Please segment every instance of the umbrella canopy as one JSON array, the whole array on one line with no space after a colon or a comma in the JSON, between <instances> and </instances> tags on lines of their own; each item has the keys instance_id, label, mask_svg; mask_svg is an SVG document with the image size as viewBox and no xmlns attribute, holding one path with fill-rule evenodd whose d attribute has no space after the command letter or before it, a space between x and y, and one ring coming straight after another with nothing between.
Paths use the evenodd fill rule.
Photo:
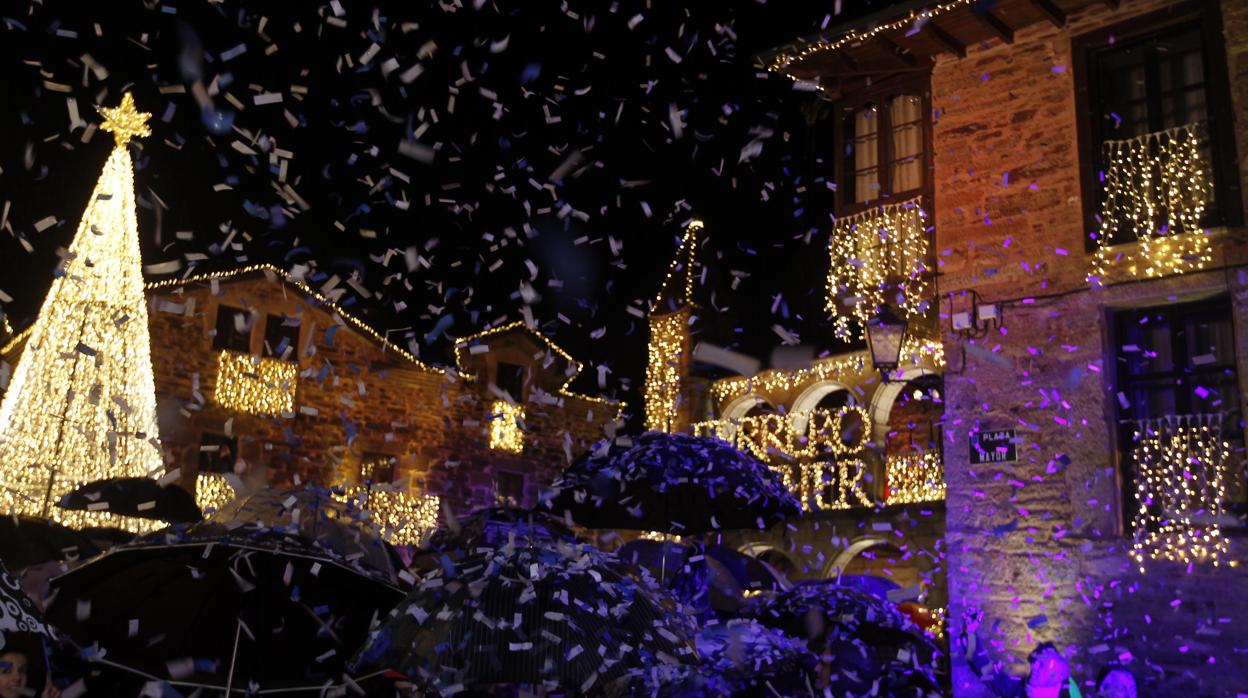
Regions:
<instances>
[{"instance_id":1,"label":"umbrella canopy","mask_svg":"<svg viewBox=\"0 0 1248 698\"><path fill-rule=\"evenodd\" d=\"M623 561L646 568L650 574L670 588L678 572L683 573L685 565L705 568L711 609L733 614L744 605L748 594L777 591L788 586L764 563L725 546L709 545L700 554L689 546L645 539L638 539L624 544L616 553ZM697 571L689 570L699 576Z\"/></svg>"},{"instance_id":2,"label":"umbrella canopy","mask_svg":"<svg viewBox=\"0 0 1248 698\"><path fill-rule=\"evenodd\" d=\"M345 662L366 638L370 622L384 616L404 596L387 575L295 533L248 522L230 526L216 522L204 522L187 528L175 527L118 547L53 581L58 592L47 617L82 647L99 645L91 657L96 665L108 668L95 691L116 694L150 679L185 687L236 688L253 687L255 694L303 689L312 693L341 680Z\"/></svg>"},{"instance_id":3,"label":"umbrella canopy","mask_svg":"<svg viewBox=\"0 0 1248 698\"><path fill-rule=\"evenodd\" d=\"M797 637L810 638L812 649L832 655L830 675L825 678L835 695L861 694L879 681L879 695L896 695L898 691L918 689L923 696L939 688L943 669L939 649L908 616L886 601L863 591L839 585L833 580L800 582L787 591L758 597L742 613L748 617Z\"/></svg>"},{"instance_id":4,"label":"umbrella canopy","mask_svg":"<svg viewBox=\"0 0 1248 698\"><path fill-rule=\"evenodd\" d=\"M634 439L622 438L601 442L567 468L544 499L544 506L559 516L567 510L578 524L594 528L615 528L658 531L683 535L725 529L767 528L802 512L799 503L783 484L779 475L754 457L718 439L652 431Z\"/></svg>"},{"instance_id":5,"label":"umbrella canopy","mask_svg":"<svg viewBox=\"0 0 1248 698\"><path fill-rule=\"evenodd\" d=\"M57 505L63 509L86 511L106 511L118 515L156 520L172 523L193 523L203 518L192 494L177 485L163 484L158 480L144 477L121 477L90 482L66 494Z\"/></svg>"},{"instance_id":6,"label":"umbrella canopy","mask_svg":"<svg viewBox=\"0 0 1248 698\"><path fill-rule=\"evenodd\" d=\"M205 524L188 530L191 537L212 538L242 525L251 524L296 537L308 544L337 557L348 560L361 569L383 575L392 584L398 583L403 565L397 554L380 536L367 511L354 499L338 499L330 489L309 486L301 488L271 488L244 495L223 506L205 520Z\"/></svg>"},{"instance_id":7,"label":"umbrella canopy","mask_svg":"<svg viewBox=\"0 0 1248 698\"><path fill-rule=\"evenodd\" d=\"M396 670L432 691L452 693L461 688L479 688L500 684L554 684L575 695L596 695L652 666L674 666L695 661L687 636L692 629L669 601L655 595L645 584L620 572L618 559L589 545L561 542L546 548L515 543L475 553L428 573L372 637L357 659L361 670L373 668Z\"/></svg>"},{"instance_id":8,"label":"umbrella canopy","mask_svg":"<svg viewBox=\"0 0 1248 698\"><path fill-rule=\"evenodd\" d=\"M497 548L510 543L543 547L555 546L560 541L573 543L579 540L574 532L548 514L514 507L496 506L477 510L453 524L446 524L430 535L424 546L413 555L412 569L426 571L442 567L442 556L457 559L480 548Z\"/></svg>"},{"instance_id":9,"label":"umbrella canopy","mask_svg":"<svg viewBox=\"0 0 1248 698\"><path fill-rule=\"evenodd\" d=\"M16 570L42 563L56 561L74 561L83 560L99 554L99 548L84 535L60 524L43 519L20 516L2 516L0 520L0 560L11 569Z\"/></svg>"},{"instance_id":10,"label":"umbrella canopy","mask_svg":"<svg viewBox=\"0 0 1248 698\"><path fill-rule=\"evenodd\" d=\"M34 602L26 596L17 577L11 574L1 561L0 564L0 652L13 640L13 636L19 634L34 635L51 640L50 632L43 621Z\"/></svg>"}]
</instances>

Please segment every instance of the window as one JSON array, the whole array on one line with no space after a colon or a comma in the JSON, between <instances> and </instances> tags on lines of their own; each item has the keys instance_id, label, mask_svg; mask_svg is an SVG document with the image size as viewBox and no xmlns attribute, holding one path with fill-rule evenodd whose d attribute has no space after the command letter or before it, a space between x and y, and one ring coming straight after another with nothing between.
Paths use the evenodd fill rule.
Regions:
<instances>
[{"instance_id":1,"label":"window","mask_svg":"<svg viewBox=\"0 0 1248 698\"><path fill-rule=\"evenodd\" d=\"M300 325L298 319L269 314L266 319L263 353L265 357L274 357L286 360L295 360L297 356L297 348L299 339Z\"/></svg>"},{"instance_id":2,"label":"window","mask_svg":"<svg viewBox=\"0 0 1248 698\"><path fill-rule=\"evenodd\" d=\"M1136 488L1139 465L1132 461L1140 423L1199 415L1220 415L1220 435L1238 451L1242 450L1243 436L1240 424L1239 394L1230 299L1221 299L1118 312L1114 316L1117 374L1116 402L1119 428L1119 448L1124 464L1124 512L1129 516L1137 507ZM1229 491L1242 494L1243 471L1230 474Z\"/></svg>"},{"instance_id":3,"label":"window","mask_svg":"<svg viewBox=\"0 0 1248 698\"><path fill-rule=\"evenodd\" d=\"M500 361L497 365L495 384L497 388L506 392L515 402L523 402L523 391L526 370L524 366Z\"/></svg>"},{"instance_id":4,"label":"window","mask_svg":"<svg viewBox=\"0 0 1248 698\"><path fill-rule=\"evenodd\" d=\"M525 478L523 474L506 471L498 471L496 479L496 499L501 503L516 506L525 506Z\"/></svg>"},{"instance_id":5,"label":"window","mask_svg":"<svg viewBox=\"0 0 1248 698\"><path fill-rule=\"evenodd\" d=\"M216 433L204 432L201 436L198 471L202 473L208 472L215 473L232 473L237 457L237 438Z\"/></svg>"},{"instance_id":6,"label":"window","mask_svg":"<svg viewBox=\"0 0 1248 698\"><path fill-rule=\"evenodd\" d=\"M1238 182L1226 71L1226 62L1218 10L1202 12L1203 2L1188 2L1074 40L1074 51L1080 113L1084 115L1079 125L1083 150L1083 190L1088 231L1100 228L1097 219L1105 194L1103 182L1108 165L1105 144L1191 125L1202 143L1198 153L1212 173L1213 186L1201 226L1236 225L1242 218L1237 196ZM1136 236L1124 229L1110 236L1110 244L1130 242ZM1088 249L1096 245L1089 236Z\"/></svg>"},{"instance_id":7,"label":"window","mask_svg":"<svg viewBox=\"0 0 1248 698\"><path fill-rule=\"evenodd\" d=\"M929 111L926 90L922 85L911 81L899 86L895 83L838 104L835 142L839 156L836 176L841 216L881 199L900 198L920 194L927 184L929 129L927 115Z\"/></svg>"},{"instance_id":8,"label":"window","mask_svg":"<svg viewBox=\"0 0 1248 698\"><path fill-rule=\"evenodd\" d=\"M220 350L231 350L245 353L250 351L250 342L252 323L250 313L239 308L225 305L219 305L217 310L216 327L213 339L213 348Z\"/></svg>"},{"instance_id":9,"label":"window","mask_svg":"<svg viewBox=\"0 0 1248 698\"><path fill-rule=\"evenodd\" d=\"M361 457L360 472L360 480L370 484L384 484L393 483L395 478L395 458L389 455L377 453L366 453Z\"/></svg>"}]
</instances>

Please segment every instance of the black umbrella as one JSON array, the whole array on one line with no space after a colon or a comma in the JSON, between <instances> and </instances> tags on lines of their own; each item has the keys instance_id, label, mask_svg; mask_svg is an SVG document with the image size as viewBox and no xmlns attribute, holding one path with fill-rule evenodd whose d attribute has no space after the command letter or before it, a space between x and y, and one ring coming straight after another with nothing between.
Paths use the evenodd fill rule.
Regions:
<instances>
[{"instance_id":1,"label":"black umbrella","mask_svg":"<svg viewBox=\"0 0 1248 698\"><path fill-rule=\"evenodd\" d=\"M743 611L744 615L794 636L812 638L816 651L825 652L833 657L828 683L834 695L860 695L878 682L880 695L900 695L902 691L917 691L922 695L937 695L944 671L944 658L931 639L893 604L869 593L839 584L833 579L800 582L787 591L759 596Z\"/></svg>"},{"instance_id":2,"label":"black umbrella","mask_svg":"<svg viewBox=\"0 0 1248 698\"><path fill-rule=\"evenodd\" d=\"M296 534L255 523L205 522L188 527L173 527L119 547L53 581L58 593L48 613L49 620L66 632L104 673L92 689L102 694L118 694L148 680L166 681L175 686L241 690L250 686L254 693L305 691L310 695L341 680L345 662L366 638L370 622L385 615L403 596L387 575Z\"/></svg>"},{"instance_id":3,"label":"black umbrella","mask_svg":"<svg viewBox=\"0 0 1248 698\"><path fill-rule=\"evenodd\" d=\"M207 518L206 522L230 528L245 524L257 524L292 536L341 558L349 560L364 570L383 575L389 582L397 584L403 567L401 559L391 546L382 539L368 512L354 498L343 498L331 489L310 486L298 488L269 488L241 496L226 504Z\"/></svg>"},{"instance_id":4,"label":"black umbrella","mask_svg":"<svg viewBox=\"0 0 1248 698\"><path fill-rule=\"evenodd\" d=\"M784 485L779 475L754 457L717 438L650 432L634 439L623 438L600 442L588 453L579 458L554 482L553 491L544 497L544 506L558 515L568 512L577 523L592 528L616 528L655 531L685 535L724 529L766 528L802 513L800 505Z\"/></svg>"},{"instance_id":5,"label":"black umbrella","mask_svg":"<svg viewBox=\"0 0 1248 698\"><path fill-rule=\"evenodd\" d=\"M117 515L142 518L175 523L193 523L203 518L192 494L175 484L162 484L159 480L143 477L123 477L90 482L64 495L58 505L63 509L85 511L106 511Z\"/></svg>"},{"instance_id":6,"label":"black umbrella","mask_svg":"<svg viewBox=\"0 0 1248 698\"><path fill-rule=\"evenodd\" d=\"M575 542L579 540L576 534L562 523L544 512L536 512L516 507L494 506L475 511L459 521L447 523L432 533L421 548L414 553L411 566L414 570L427 571L443 566L442 558L458 559L480 548L502 547L510 542L546 547L555 545L558 541Z\"/></svg>"},{"instance_id":7,"label":"black umbrella","mask_svg":"<svg viewBox=\"0 0 1248 698\"><path fill-rule=\"evenodd\" d=\"M0 561L0 654L19 653L26 659L26 670L29 680L24 689L42 691L46 670L46 659L48 644L54 639L50 629L45 623L39 613L36 605L24 592L17 576L11 574Z\"/></svg>"},{"instance_id":8,"label":"black umbrella","mask_svg":"<svg viewBox=\"0 0 1248 698\"><path fill-rule=\"evenodd\" d=\"M100 553L99 548L85 536L60 524L43 519L20 516L2 516L0 520L0 560L11 569L15 570L46 562L84 560Z\"/></svg>"},{"instance_id":9,"label":"black umbrella","mask_svg":"<svg viewBox=\"0 0 1248 698\"><path fill-rule=\"evenodd\" d=\"M675 608L643 583L621 572L619 560L588 545L561 542L546 548L513 543L475 553L429 572L372 637L359 656L360 670L385 669L397 671L430 690L444 692L503 684L556 684L570 694L597 695L654 667L692 664L695 656L687 638L691 628Z\"/></svg>"},{"instance_id":10,"label":"black umbrella","mask_svg":"<svg viewBox=\"0 0 1248 698\"><path fill-rule=\"evenodd\" d=\"M787 587L770 567L760 561L725 546L709 545L699 552L696 547L639 538L623 545L616 553L623 561L644 567L653 575L663 580L669 588L685 574L706 577L711 608L722 613L734 613L744 605L748 597L758 593L776 591ZM680 573L668 580L668 572ZM691 599L681 598L687 602Z\"/></svg>"},{"instance_id":11,"label":"black umbrella","mask_svg":"<svg viewBox=\"0 0 1248 698\"><path fill-rule=\"evenodd\" d=\"M812 673L817 660L803 641L748 619L735 619L701 628L695 637L700 663L697 667L661 679L658 686L641 686L666 698L691 698L715 695L739 698L772 698L776 696L809 696L814 694Z\"/></svg>"}]
</instances>

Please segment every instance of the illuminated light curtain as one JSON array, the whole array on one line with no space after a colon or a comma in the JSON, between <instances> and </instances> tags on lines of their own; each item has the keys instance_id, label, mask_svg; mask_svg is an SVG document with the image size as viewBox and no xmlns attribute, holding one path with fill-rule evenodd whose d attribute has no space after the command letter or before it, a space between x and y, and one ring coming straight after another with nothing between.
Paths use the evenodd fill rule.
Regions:
<instances>
[{"instance_id":1,"label":"illuminated light curtain","mask_svg":"<svg viewBox=\"0 0 1248 698\"><path fill-rule=\"evenodd\" d=\"M1193 123L1124 140L1107 141L1104 145L1107 166L1104 172L1104 200L1100 214L1100 224L1090 281L1099 281L1121 264L1132 276L1155 277L1202 269L1213 260L1208 233L1200 229L1200 222L1212 197L1212 177L1206 154L1202 154L1201 125ZM1115 248L1125 238L1138 240L1138 249Z\"/></svg>"},{"instance_id":2,"label":"illuminated light curtain","mask_svg":"<svg viewBox=\"0 0 1248 698\"><path fill-rule=\"evenodd\" d=\"M402 491L386 485L376 485L371 487L357 486L343 486L343 494L334 496L342 501L358 500L360 506L370 513L370 518L386 541L394 545L420 545L429 534L437 528L441 499L435 495Z\"/></svg>"},{"instance_id":3,"label":"illuminated light curtain","mask_svg":"<svg viewBox=\"0 0 1248 698\"><path fill-rule=\"evenodd\" d=\"M1142 563L1148 558L1169 560L1184 563L1211 561L1217 567L1230 548L1221 526L1227 521L1234 524L1234 517L1226 517L1228 466L1234 451L1222 435L1222 415L1185 415L1139 420L1135 423L1136 509L1133 519L1134 554L1137 562Z\"/></svg>"},{"instance_id":4,"label":"illuminated light curtain","mask_svg":"<svg viewBox=\"0 0 1248 698\"><path fill-rule=\"evenodd\" d=\"M943 501L946 497L946 487L941 453L937 451L926 451L921 453L909 453L888 457L886 467L886 479L888 491L887 504L895 504Z\"/></svg>"},{"instance_id":5,"label":"illuminated light curtain","mask_svg":"<svg viewBox=\"0 0 1248 698\"><path fill-rule=\"evenodd\" d=\"M873 106L856 111L854 115L854 152L855 200L858 204L878 197L880 188L878 146L878 109Z\"/></svg>"},{"instance_id":6,"label":"illuminated light curtain","mask_svg":"<svg viewBox=\"0 0 1248 698\"><path fill-rule=\"evenodd\" d=\"M909 317L920 315L926 310L930 285L928 280L929 246L927 230L927 215L920 205L920 198L882 206L835 220L829 244L830 260L827 284L827 309L834 318L836 336L846 338L853 336L856 322L858 337L863 338L863 327L885 302Z\"/></svg>"},{"instance_id":7,"label":"illuminated light curtain","mask_svg":"<svg viewBox=\"0 0 1248 698\"><path fill-rule=\"evenodd\" d=\"M676 426L682 375L681 367L689 348L687 325L690 316L688 310L682 310L674 313L650 316L650 333L644 394L646 423L647 430L673 432Z\"/></svg>"},{"instance_id":8,"label":"illuminated light curtain","mask_svg":"<svg viewBox=\"0 0 1248 698\"><path fill-rule=\"evenodd\" d=\"M137 531L158 528L161 522L125 518L102 512L70 512L54 506L63 495L87 482L114 477L145 477L162 474L163 466L158 430L146 300L143 285L135 205L132 161L126 145L131 137L150 135L145 122L149 115L137 112L128 93L118 108L104 109L104 130L113 132L117 142L102 170L59 273L53 280L0 407L0 512L48 517L75 527L106 525Z\"/></svg>"},{"instance_id":9,"label":"illuminated light curtain","mask_svg":"<svg viewBox=\"0 0 1248 698\"><path fill-rule=\"evenodd\" d=\"M211 510L218 510L226 504L230 503L237 497L237 493L224 473L199 472L196 480L195 495L197 506L206 514Z\"/></svg>"},{"instance_id":10,"label":"illuminated light curtain","mask_svg":"<svg viewBox=\"0 0 1248 698\"><path fill-rule=\"evenodd\" d=\"M298 365L290 362L227 350L220 353L214 395L215 402L224 408L257 415L275 415L292 414L295 410L298 373Z\"/></svg>"},{"instance_id":11,"label":"illuminated light curtain","mask_svg":"<svg viewBox=\"0 0 1248 698\"><path fill-rule=\"evenodd\" d=\"M890 170L891 186L890 191L895 194L920 188L923 183L923 163L922 100L920 96L911 94L895 95L889 102L889 109L892 144L892 162Z\"/></svg>"},{"instance_id":12,"label":"illuminated light curtain","mask_svg":"<svg viewBox=\"0 0 1248 698\"><path fill-rule=\"evenodd\" d=\"M491 449L515 453L521 453L524 448L524 434L520 425L525 416L524 407L499 400L492 403L488 417L489 423L489 445Z\"/></svg>"}]
</instances>

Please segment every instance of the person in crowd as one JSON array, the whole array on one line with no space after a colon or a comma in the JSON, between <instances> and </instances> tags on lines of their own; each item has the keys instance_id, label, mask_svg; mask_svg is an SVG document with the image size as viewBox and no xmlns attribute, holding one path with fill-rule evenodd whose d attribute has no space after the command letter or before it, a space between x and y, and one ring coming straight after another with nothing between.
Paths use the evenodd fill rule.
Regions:
<instances>
[{"instance_id":1,"label":"person in crowd","mask_svg":"<svg viewBox=\"0 0 1248 698\"><path fill-rule=\"evenodd\" d=\"M1137 698L1138 694L1137 682L1133 673L1125 665L1114 663L1103 667L1097 676L1097 698Z\"/></svg>"},{"instance_id":2,"label":"person in crowd","mask_svg":"<svg viewBox=\"0 0 1248 698\"><path fill-rule=\"evenodd\" d=\"M960 639L968 664L978 677L986 683L999 698L1083 698L1076 681L1071 678L1069 664L1060 650L1052 642L1041 642L1028 656L1029 671L1025 677L1017 677L997 670L985 646L976 633L979 623L969 616L964 620L963 631Z\"/></svg>"},{"instance_id":3,"label":"person in crowd","mask_svg":"<svg viewBox=\"0 0 1248 698\"><path fill-rule=\"evenodd\" d=\"M33 661L32 650L23 649L20 643L16 645L7 644L0 651L0 698L31 698L35 696L42 698L60 698L60 693L45 674L40 661ZM36 681L36 676L43 677Z\"/></svg>"}]
</instances>

